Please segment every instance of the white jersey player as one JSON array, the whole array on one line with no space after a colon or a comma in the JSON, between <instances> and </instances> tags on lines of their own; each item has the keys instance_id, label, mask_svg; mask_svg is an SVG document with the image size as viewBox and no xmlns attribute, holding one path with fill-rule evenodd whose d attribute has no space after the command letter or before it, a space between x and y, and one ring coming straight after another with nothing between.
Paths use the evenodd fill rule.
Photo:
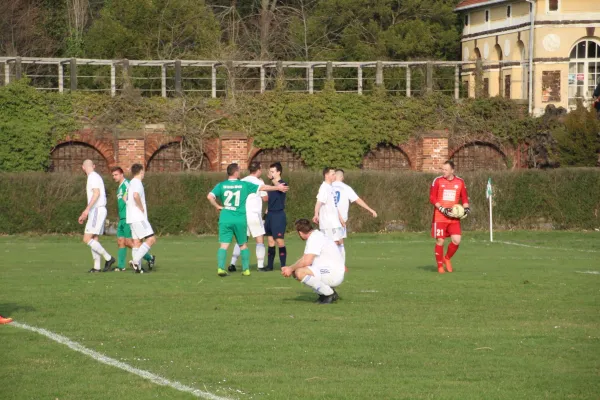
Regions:
<instances>
[{"instance_id":1,"label":"white jersey player","mask_svg":"<svg viewBox=\"0 0 600 400\"><path fill-rule=\"evenodd\" d=\"M257 265L259 270L264 269L265 250L264 239L265 231L262 213L263 207L262 203L268 200L267 192L261 191L262 192L250 194L247 198L246 203L246 211L248 231L248 236L252 236L256 242L256 249ZM249 167L250 174L241 180L246 181L261 186L265 185L264 181L260 178L262 171L260 163L256 162L252 162ZM236 271L236 263L242 251L236 242L228 271L232 272Z\"/></svg>"},{"instance_id":2,"label":"white jersey player","mask_svg":"<svg viewBox=\"0 0 600 400\"><path fill-rule=\"evenodd\" d=\"M335 169L327 167L323 171L324 182L320 186L315 207L313 221L319 224L319 228L325 235L339 244L342 239L342 228L345 227L345 222L337 207L336 202L335 193L332 184L335 179Z\"/></svg>"},{"instance_id":3,"label":"white jersey player","mask_svg":"<svg viewBox=\"0 0 600 400\"><path fill-rule=\"evenodd\" d=\"M149 252L151 248L156 242L156 238L152 228L148 220L148 216L144 188L142 182L145 175L144 167L140 164L133 164L131 170L133 177L130 182L127 197L127 212L126 221L130 226L133 240L132 257L130 265L136 273L144 273L145 271L141 266L141 261L145 254Z\"/></svg>"},{"instance_id":4,"label":"white jersey player","mask_svg":"<svg viewBox=\"0 0 600 400\"><path fill-rule=\"evenodd\" d=\"M104 224L107 216L105 187L101 176L96 172L94 163L90 160L84 160L82 168L87 175L86 194L87 192L87 206L77 220L81 224L87 220L84 232L83 240L91 249L94 265L88 272L101 272L100 266L102 257L105 259L104 271L109 271L112 265L116 260L103 248L99 241L99 236L104 233Z\"/></svg>"},{"instance_id":5,"label":"white jersey player","mask_svg":"<svg viewBox=\"0 0 600 400\"><path fill-rule=\"evenodd\" d=\"M330 304L340 298L335 290L344 280L345 270L343 259L334 241L328 237L322 232L317 230L313 230L311 223L306 219L301 219L296 222L295 226L298 233L302 240L306 241L303 257L291 266L282 267L282 275L286 277L294 276L297 280L310 287L319 295L319 304Z\"/></svg>"},{"instance_id":6,"label":"white jersey player","mask_svg":"<svg viewBox=\"0 0 600 400\"><path fill-rule=\"evenodd\" d=\"M378 217L376 211L369 207L366 202L363 201L350 186L344 183L344 171L341 169L336 169L335 174L335 180L332 184L334 189L337 206L344 221L347 223L349 216L349 210L350 204L355 202L363 208L371 213L374 218ZM340 241L340 250L345 261L345 255L344 240L347 236L347 225L343 228L342 237Z\"/></svg>"}]
</instances>

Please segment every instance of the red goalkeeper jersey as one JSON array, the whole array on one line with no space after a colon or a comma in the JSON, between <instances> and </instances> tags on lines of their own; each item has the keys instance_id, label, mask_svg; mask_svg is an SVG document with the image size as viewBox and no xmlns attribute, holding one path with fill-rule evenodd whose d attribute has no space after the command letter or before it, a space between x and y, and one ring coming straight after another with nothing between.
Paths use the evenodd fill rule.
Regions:
<instances>
[{"instance_id":1,"label":"red goalkeeper jersey","mask_svg":"<svg viewBox=\"0 0 600 400\"><path fill-rule=\"evenodd\" d=\"M469 202L465 181L457 176L450 180L440 176L433 181L430 191L430 203L434 205L439 202L444 208L451 208L455 205L460 203L464 204ZM447 217L441 213L438 209L434 207L433 222L453 222L457 220L455 219Z\"/></svg>"}]
</instances>

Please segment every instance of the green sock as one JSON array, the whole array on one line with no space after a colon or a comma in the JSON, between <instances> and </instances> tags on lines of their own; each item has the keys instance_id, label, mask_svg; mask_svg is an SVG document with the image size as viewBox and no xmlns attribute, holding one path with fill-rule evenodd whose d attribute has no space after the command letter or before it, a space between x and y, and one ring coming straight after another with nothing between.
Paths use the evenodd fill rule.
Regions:
<instances>
[{"instance_id":1,"label":"green sock","mask_svg":"<svg viewBox=\"0 0 600 400\"><path fill-rule=\"evenodd\" d=\"M119 248L118 251L118 268L122 269L125 268L126 259L127 255L127 248Z\"/></svg>"},{"instance_id":2,"label":"green sock","mask_svg":"<svg viewBox=\"0 0 600 400\"><path fill-rule=\"evenodd\" d=\"M152 255L150 253L146 253L143 258L143 259L147 261L151 261L152 259Z\"/></svg>"},{"instance_id":3,"label":"green sock","mask_svg":"<svg viewBox=\"0 0 600 400\"><path fill-rule=\"evenodd\" d=\"M227 256L227 252L225 249L219 248L218 252L217 253L217 258L218 268L221 269L225 269L225 265Z\"/></svg>"},{"instance_id":4,"label":"green sock","mask_svg":"<svg viewBox=\"0 0 600 400\"><path fill-rule=\"evenodd\" d=\"M242 268L245 272L245 270L249 270L250 264L250 252L248 248L245 249L240 251L240 253L242 261Z\"/></svg>"}]
</instances>

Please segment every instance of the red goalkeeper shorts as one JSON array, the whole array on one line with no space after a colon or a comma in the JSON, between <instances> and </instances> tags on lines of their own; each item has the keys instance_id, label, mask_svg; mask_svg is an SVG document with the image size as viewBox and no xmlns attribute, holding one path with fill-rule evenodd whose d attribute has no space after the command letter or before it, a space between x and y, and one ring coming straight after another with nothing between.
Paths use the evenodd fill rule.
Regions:
<instances>
[{"instance_id":1,"label":"red goalkeeper shorts","mask_svg":"<svg viewBox=\"0 0 600 400\"><path fill-rule=\"evenodd\" d=\"M447 238L453 235L461 235L461 226L459 220L451 222L436 222L432 223L432 234L431 232L432 237L436 239L441 238Z\"/></svg>"}]
</instances>

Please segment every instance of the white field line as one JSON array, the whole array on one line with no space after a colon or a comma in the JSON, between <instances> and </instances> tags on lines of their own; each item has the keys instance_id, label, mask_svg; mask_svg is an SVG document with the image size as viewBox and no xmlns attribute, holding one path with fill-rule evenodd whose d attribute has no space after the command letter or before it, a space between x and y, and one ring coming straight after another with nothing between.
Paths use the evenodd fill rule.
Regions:
<instances>
[{"instance_id":1,"label":"white field line","mask_svg":"<svg viewBox=\"0 0 600 400\"><path fill-rule=\"evenodd\" d=\"M587 274L600 275L600 271L574 271L577 273L583 274Z\"/></svg>"},{"instance_id":2,"label":"white field line","mask_svg":"<svg viewBox=\"0 0 600 400\"><path fill-rule=\"evenodd\" d=\"M223 397L185 385L179 382L170 380L147 371L136 368L126 363L124 363L85 347L84 346L65 337L44 329L31 326L26 324L12 321L9 325L31 331L42 335L56 342L64 345L97 361L110 366L115 367L148 380L156 384L169 387L179 391L191 394L196 397L211 400L230 400L229 398Z\"/></svg>"},{"instance_id":3,"label":"white field line","mask_svg":"<svg viewBox=\"0 0 600 400\"><path fill-rule=\"evenodd\" d=\"M578 252L591 253L596 253L600 252L600 251L594 250L576 249L566 248L552 247L548 247L529 245L514 242L502 241L496 241L493 243L498 243L522 247L539 249L550 250L574 251Z\"/></svg>"}]
</instances>

